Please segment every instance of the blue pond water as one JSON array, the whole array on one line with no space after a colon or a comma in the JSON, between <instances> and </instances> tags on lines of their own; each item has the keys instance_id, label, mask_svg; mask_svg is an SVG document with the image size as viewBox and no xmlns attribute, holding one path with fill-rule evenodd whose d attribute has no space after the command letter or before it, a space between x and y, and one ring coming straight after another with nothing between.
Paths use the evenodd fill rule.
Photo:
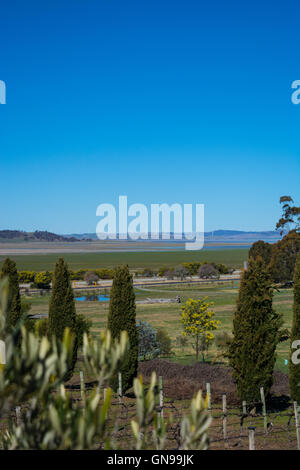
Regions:
<instances>
[{"instance_id":1,"label":"blue pond water","mask_svg":"<svg viewBox=\"0 0 300 470\"><path fill-rule=\"evenodd\" d=\"M95 295L85 296L75 297L75 300L78 301L96 301L104 302L109 301L109 296L101 294L99 295Z\"/></svg>"}]
</instances>

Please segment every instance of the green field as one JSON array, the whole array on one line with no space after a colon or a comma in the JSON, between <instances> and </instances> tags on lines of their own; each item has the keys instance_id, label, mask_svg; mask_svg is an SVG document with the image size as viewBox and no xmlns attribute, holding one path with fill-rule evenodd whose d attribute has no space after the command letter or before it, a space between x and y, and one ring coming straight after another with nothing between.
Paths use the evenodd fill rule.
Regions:
<instances>
[{"instance_id":1,"label":"green field","mask_svg":"<svg viewBox=\"0 0 300 470\"><path fill-rule=\"evenodd\" d=\"M79 253L45 254L11 255L10 257L16 261L18 270L29 270L38 271L53 270L56 261L61 256L65 259L68 264L70 269L76 270L81 269L112 268L121 264L128 264L131 269L139 269L146 268L157 269L163 266L175 266L184 262L201 262L206 261L211 262L222 263L236 268L240 268L248 257L248 249L215 249L217 250L187 251L165 252L135 252ZM4 260L5 256L0 256L0 263Z\"/></svg>"},{"instance_id":2,"label":"green field","mask_svg":"<svg viewBox=\"0 0 300 470\"><path fill-rule=\"evenodd\" d=\"M215 284L200 285L175 285L177 286L142 288L136 289L136 300L141 300L148 297L153 298L174 298L179 294L183 302L189 298L198 299L204 296L208 296L210 300L214 302L214 309L216 313L216 319L221 321L220 331L232 332L232 321L238 290L238 281ZM137 304L137 318L147 321L157 328L163 328L170 336L173 342L173 347L174 355L171 359L181 363L186 364L194 361L193 349L190 345L183 352L175 345L175 338L181 334L180 313L180 304L174 303L168 303L166 304ZM107 321L108 302L77 301L76 304L77 313L82 313L91 319L93 323L92 334L97 335L101 329L105 329ZM292 319L292 302L293 294L292 290L281 290L274 294L274 308L283 315L284 323L285 327L290 328ZM48 297L34 297L28 300L32 303L31 313L44 313L48 312ZM276 368L287 372L287 368L284 364L284 359L288 358L289 341L278 345L278 356ZM209 359L213 361L217 351L213 345L209 353Z\"/></svg>"}]
</instances>

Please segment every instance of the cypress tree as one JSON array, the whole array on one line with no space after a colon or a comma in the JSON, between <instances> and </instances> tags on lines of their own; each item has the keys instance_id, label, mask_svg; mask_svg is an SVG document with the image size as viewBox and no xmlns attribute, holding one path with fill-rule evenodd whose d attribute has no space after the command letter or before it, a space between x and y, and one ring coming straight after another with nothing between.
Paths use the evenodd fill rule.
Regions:
<instances>
[{"instance_id":1,"label":"cypress tree","mask_svg":"<svg viewBox=\"0 0 300 470\"><path fill-rule=\"evenodd\" d=\"M3 261L2 267L1 278L8 277L8 292L6 324L7 331L11 331L16 326L22 315L21 308L21 301L19 287L19 283L18 274L15 262L8 258Z\"/></svg>"},{"instance_id":2,"label":"cypress tree","mask_svg":"<svg viewBox=\"0 0 300 470\"><path fill-rule=\"evenodd\" d=\"M138 333L136 325L136 314L135 295L133 285L132 277L129 272L128 266L122 266L116 269L113 280L110 296L110 300L108 318L108 328L111 332L113 339L119 339L122 331L127 331L129 338L129 351L119 370L122 374L122 388L124 393L132 386L134 377L137 375L138 357ZM118 384L118 378L116 373L111 382L111 385L114 390L117 390Z\"/></svg>"},{"instance_id":3,"label":"cypress tree","mask_svg":"<svg viewBox=\"0 0 300 470\"><path fill-rule=\"evenodd\" d=\"M293 319L291 333L291 346L294 341L300 339L300 253L298 253L294 274L294 294L293 315ZM292 348L290 353L289 368L289 375L290 387L291 395L293 399L300 403L300 364L293 364L291 358L292 360L292 354L296 351Z\"/></svg>"},{"instance_id":4,"label":"cypress tree","mask_svg":"<svg viewBox=\"0 0 300 470\"><path fill-rule=\"evenodd\" d=\"M252 245L249 251L248 258L256 258L259 256L261 256L265 263L268 265L270 264L272 253L272 245L261 240L259 240Z\"/></svg>"},{"instance_id":5,"label":"cypress tree","mask_svg":"<svg viewBox=\"0 0 300 470\"><path fill-rule=\"evenodd\" d=\"M56 264L52 281L52 290L49 304L48 333L49 339L53 336L59 339L63 338L65 328L69 328L74 334L74 346L72 362L68 375L66 379L70 377L74 369L77 358L77 348L78 350L76 332L76 312L73 291L71 284L69 272L66 264L63 258L60 258Z\"/></svg>"},{"instance_id":6,"label":"cypress tree","mask_svg":"<svg viewBox=\"0 0 300 470\"><path fill-rule=\"evenodd\" d=\"M237 384L238 393L241 399L250 402L260 400L260 386L264 387L265 394L268 395L273 382L273 373L276 357L276 347L280 339L280 328L282 324L281 316L274 311L272 306L273 294L270 277L268 270L262 258L258 256L256 259L250 258L248 268L242 275L236 309L233 321L233 340L229 348L230 363L233 369L233 376Z\"/></svg>"}]
</instances>

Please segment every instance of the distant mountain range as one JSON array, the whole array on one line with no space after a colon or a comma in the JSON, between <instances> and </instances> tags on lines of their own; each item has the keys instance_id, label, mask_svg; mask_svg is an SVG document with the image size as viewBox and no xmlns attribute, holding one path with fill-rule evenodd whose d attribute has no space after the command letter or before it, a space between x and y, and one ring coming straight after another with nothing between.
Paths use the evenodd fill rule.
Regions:
<instances>
[{"instance_id":1,"label":"distant mountain range","mask_svg":"<svg viewBox=\"0 0 300 470\"><path fill-rule=\"evenodd\" d=\"M41 231L29 232L14 230L0 230L0 241L10 241L23 242L30 241L28 242L39 241L55 242L60 241L69 242L78 241L78 239L74 237L67 237L46 231Z\"/></svg>"},{"instance_id":2,"label":"distant mountain range","mask_svg":"<svg viewBox=\"0 0 300 470\"><path fill-rule=\"evenodd\" d=\"M286 233L281 236L279 231L248 231L226 230L217 230L210 232L205 232L205 240L209 241L210 240L233 240L231 241L255 240L276 241L282 238Z\"/></svg>"},{"instance_id":3,"label":"distant mountain range","mask_svg":"<svg viewBox=\"0 0 300 470\"><path fill-rule=\"evenodd\" d=\"M215 230L217 231L205 232L205 241L239 241L250 240L254 241L259 240L263 240L267 241L274 242L282 238L278 231L249 231L227 230ZM63 235L66 237L71 237L82 240L98 240L96 233L82 233L84 234L79 234ZM171 239L174 239L174 233L171 233ZM162 239L162 235L160 234L159 238ZM184 240L184 233L181 238ZM150 232L148 235L150 241Z\"/></svg>"},{"instance_id":4,"label":"distant mountain range","mask_svg":"<svg viewBox=\"0 0 300 470\"><path fill-rule=\"evenodd\" d=\"M59 235L48 231L42 231L28 232L16 230L0 230L0 241L29 242L41 241L48 242L64 242L93 241L98 240L96 233L70 234ZM262 240L271 242L275 242L282 238L278 231L249 231L227 230L218 230L210 232L205 232L205 242L224 242L228 241L237 242L250 242L252 243L258 240ZM177 241L179 240L174 240L174 234L170 233L171 240ZM160 233L159 241L163 241L162 236ZM151 240L149 233L149 241L155 241ZM182 238L184 242L184 234Z\"/></svg>"}]
</instances>

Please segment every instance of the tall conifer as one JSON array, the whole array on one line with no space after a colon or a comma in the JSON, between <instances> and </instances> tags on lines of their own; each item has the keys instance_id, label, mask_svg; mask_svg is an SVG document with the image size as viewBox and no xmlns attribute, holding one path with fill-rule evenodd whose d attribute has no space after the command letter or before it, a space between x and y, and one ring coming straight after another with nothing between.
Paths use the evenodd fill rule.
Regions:
<instances>
[{"instance_id":1,"label":"tall conifer","mask_svg":"<svg viewBox=\"0 0 300 470\"><path fill-rule=\"evenodd\" d=\"M16 326L18 322L21 318L21 301L19 287L19 283L18 274L15 262L8 258L3 261L2 267L1 278L8 277L8 301L7 305L6 328L10 331Z\"/></svg>"},{"instance_id":2,"label":"tall conifer","mask_svg":"<svg viewBox=\"0 0 300 470\"><path fill-rule=\"evenodd\" d=\"M265 394L268 394L273 382L273 373L276 357L275 351L280 338L280 327L282 323L281 316L274 311L272 306L273 294L270 277L266 266L262 258L258 257L256 259L250 258L248 268L243 273L241 281L236 310L233 321L233 333L234 337L229 349L230 363L234 370L233 376L236 381L238 393L242 400L255 401L260 400L260 387L264 387Z\"/></svg>"},{"instance_id":3,"label":"tall conifer","mask_svg":"<svg viewBox=\"0 0 300 470\"><path fill-rule=\"evenodd\" d=\"M112 338L119 339L121 332L125 330L128 334L130 348L128 353L121 366L120 371L122 374L122 387L124 392L132 386L134 377L137 375L138 357L138 333L136 325L136 314L135 295L133 285L132 277L129 272L128 266L120 266L115 272L110 297L108 320L108 328L111 332ZM118 378L116 375L111 382L112 387L116 390L118 386Z\"/></svg>"},{"instance_id":4,"label":"tall conifer","mask_svg":"<svg viewBox=\"0 0 300 470\"><path fill-rule=\"evenodd\" d=\"M77 358L77 349L78 349L76 333L76 312L73 291L71 284L69 272L66 264L63 258L60 258L56 264L52 281L52 288L49 306L48 335L51 339L52 335L59 339L63 338L65 328L69 328L74 335L74 347L72 364L67 378L72 374Z\"/></svg>"},{"instance_id":5,"label":"tall conifer","mask_svg":"<svg viewBox=\"0 0 300 470\"><path fill-rule=\"evenodd\" d=\"M300 340L300 253L298 253L294 274L294 294L293 315L293 319L291 333L291 345L296 340ZM290 358L289 363L289 374L291 397L299 403L300 403L300 364L294 364L292 361L292 355L295 350L291 348Z\"/></svg>"}]
</instances>

